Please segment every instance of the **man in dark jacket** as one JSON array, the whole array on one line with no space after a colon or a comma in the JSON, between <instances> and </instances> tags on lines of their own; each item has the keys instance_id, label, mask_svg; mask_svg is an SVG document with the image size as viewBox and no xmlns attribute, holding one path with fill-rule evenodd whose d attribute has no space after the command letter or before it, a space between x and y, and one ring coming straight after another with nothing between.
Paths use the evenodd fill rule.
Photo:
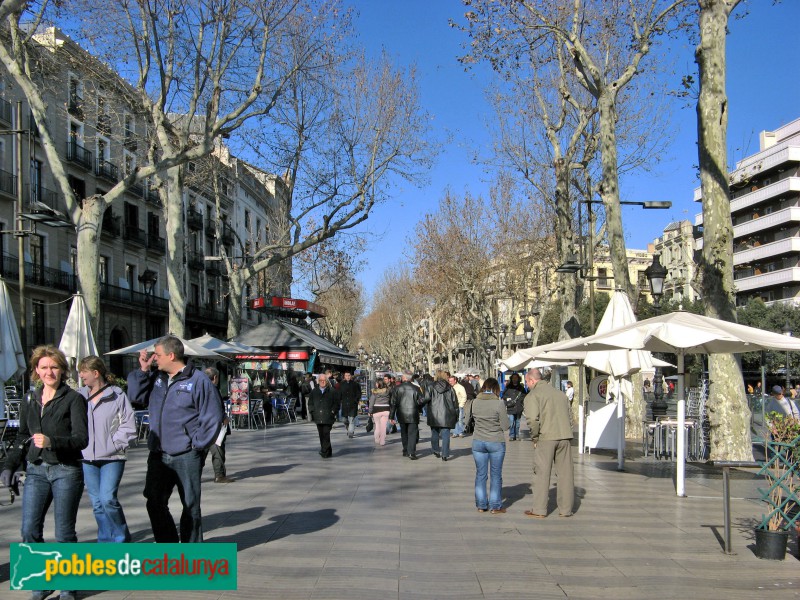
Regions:
<instances>
[{"instance_id":1,"label":"man in dark jacket","mask_svg":"<svg viewBox=\"0 0 800 600\"><path fill-rule=\"evenodd\" d=\"M390 421L396 421L400 423L401 437L403 450L402 455L407 456L412 460L417 460L416 448L419 437L419 408L423 402L423 398L420 388L411 383L412 375L409 371L403 371L402 376L402 382L390 394L391 402Z\"/></svg>"},{"instance_id":2,"label":"man in dark jacket","mask_svg":"<svg viewBox=\"0 0 800 600\"><path fill-rule=\"evenodd\" d=\"M502 395L509 419L509 441L515 441L519 438L520 420L523 412L525 395L525 389L521 382L521 378L519 374L515 373L510 376L510 381Z\"/></svg>"},{"instance_id":3,"label":"man in dark jacket","mask_svg":"<svg viewBox=\"0 0 800 600\"><path fill-rule=\"evenodd\" d=\"M454 392L447 380L450 374L445 371L438 371L436 375L436 381L428 388L424 399L427 409L427 422L431 429L431 444L434 456L445 461L449 460L450 430L456 425L458 418L458 403ZM440 451L440 439L441 441L441 454Z\"/></svg>"},{"instance_id":4,"label":"man in dark jacket","mask_svg":"<svg viewBox=\"0 0 800 600\"><path fill-rule=\"evenodd\" d=\"M343 381L340 383L338 391L340 397L342 414L347 430L347 434L350 439L354 437L358 413L358 405L361 398L361 387L359 383L353 379L352 373L345 372Z\"/></svg>"},{"instance_id":5,"label":"man in dark jacket","mask_svg":"<svg viewBox=\"0 0 800 600\"><path fill-rule=\"evenodd\" d=\"M148 405L150 430L148 437L149 452L144 493L148 513L156 543L203 542L201 507L201 475L206 452L218 435L225 415L219 392L206 375L185 362L183 342L173 336L166 336L156 342L153 355L148 357L146 350L139 354L140 369L131 372L128 376L128 395L131 401ZM171 494L177 484L181 492L182 511L179 536L168 505ZM153 364L158 367L158 371L150 371Z\"/></svg>"},{"instance_id":6,"label":"man in dark jacket","mask_svg":"<svg viewBox=\"0 0 800 600\"><path fill-rule=\"evenodd\" d=\"M309 400L309 411L311 418L317 425L321 448L319 454L324 458L330 458L332 454L332 448L330 440L330 434L340 407L339 393L329 385L327 375L321 373L317 379L317 386L312 390Z\"/></svg>"}]
</instances>

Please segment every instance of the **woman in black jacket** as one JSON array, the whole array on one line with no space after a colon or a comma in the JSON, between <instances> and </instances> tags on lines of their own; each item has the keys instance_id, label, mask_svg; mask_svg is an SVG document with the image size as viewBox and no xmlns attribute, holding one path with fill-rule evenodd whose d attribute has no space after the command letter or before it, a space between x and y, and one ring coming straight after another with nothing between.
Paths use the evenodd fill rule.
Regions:
<instances>
[{"instance_id":1,"label":"woman in black jacket","mask_svg":"<svg viewBox=\"0 0 800 600\"><path fill-rule=\"evenodd\" d=\"M502 398L506 407L509 423L509 440L512 441L519 439L520 422L523 411L525 394L525 390L521 382L521 378L519 374L515 373L510 376L510 381L503 393Z\"/></svg>"},{"instance_id":2,"label":"woman in black jacket","mask_svg":"<svg viewBox=\"0 0 800 600\"><path fill-rule=\"evenodd\" d=\"M458 403L454 391L447 381L449 373L439 370L436 375L436 381L425 390L425 403L427 411L427 422L431 429L431 444L433 453L437 458L441 457L443 461L449 460L450 430L455 427L458 419ZM441 441L441 454L440 451L440 439Z\"/></svg>"},{"instance_id":3,"label":"woman in black jacket","mask_svg":"<svg viewBox=\"0 0 800 600\"><path fill-rule=\"evenodd\" d=\"M78 393L67 386L68 366L64 354L53 345L35 347L30 362L33 382L41 381L42 388L30 392L28 399L20 406L20 425L18 434L8 454L0 476L3 485L9 486L18 481L27 462L26 476L22 504L22 541L28 543L40 543L44 541L43 534L44 519L49 507L53 507L55 526L55 541L59 543L77 543L76 517L84 485L82 466L82 451L88 444L87 401ZM31 598L45 598L50 592L33 591ZM69 592L62 592L61 598L70 598Z\"/></svg>"}]
</instances>

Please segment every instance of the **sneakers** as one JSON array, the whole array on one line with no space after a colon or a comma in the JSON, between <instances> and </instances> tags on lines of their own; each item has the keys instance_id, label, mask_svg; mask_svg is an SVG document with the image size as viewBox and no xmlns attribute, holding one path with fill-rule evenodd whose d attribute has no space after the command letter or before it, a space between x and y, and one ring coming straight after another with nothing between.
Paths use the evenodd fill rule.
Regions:
<instances>
[{"instance_id":1,"label":"sneakers","mask_svg":"<svg viewBox=\"0 0 800 600\"><path fill-rule=\"evenodd\" d=\"M441 458L441 453L437 452L433 452L434 456L437 458Z\"/></svg>"},{"instance_id":2,"label":"sneakers","mask_svg":"<svg viewBox=\"0 0 800 600\"><path fill-rule=\"evenodd\" d=\"M51 589L50 591L32 591L31 593L30 600L46 600L44 599L54 592ZM66 592L73 594L72 598L75 599L74 593L70 592Z\"/></svg>"},{"instance_id":3,"label":"sneakers","mask_svg":"<svg viewBox=\"0 0 800 600\"><path fill-rule=\"evenodd\" d=\"M403 450L402 452L402 456L407 458L408 454L407 450Z\"/></svg>"},{"instance_id":4,"label":"sneakers","mask_svg":"<svg viewBox=\"0 0 800 600\"><path fill-rule=\"evenodd\" d=\"M410 460L417 460L418 458L416 454L413 454L409 455Z\"/></svg>"},{"instance_id":5,"label":"sneakers","mask_svg":"<svg viewBox=\"0 0 800 600\"><path fill-rule=\"evenodd\" d=\"M221 477L216 477L214 481L216 483L233 483L235 480L229 477L225 476Z\"/></svg>"},{"instance_id":6,"label":"sneakers","mask_svg":"<svg viewBox=\"0 0 800 600\"><path fill-rule=\"evenodd\" d=\"M62 591L59 596L59 600L76 600L76 592L72 591Z\"/></svg>"},{"instance_id":7,"label":"sneakers","mask_svg":"<svg viewBox=\"0 0 800 600\"><path fill-rule=\"evenodd\" d=\"M449 457L442 456L442 461L446 461L445 462L449 460Z\"/></svg>"}]
</instances>

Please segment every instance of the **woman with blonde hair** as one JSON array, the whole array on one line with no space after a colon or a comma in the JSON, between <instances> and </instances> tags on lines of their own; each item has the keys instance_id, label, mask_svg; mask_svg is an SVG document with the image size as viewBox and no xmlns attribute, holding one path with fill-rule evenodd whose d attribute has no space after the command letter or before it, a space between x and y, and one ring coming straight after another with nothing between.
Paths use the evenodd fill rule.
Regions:
<instances>
[{"instance_id":1,"label":"woman with blonde hair","mask_svg":"<svg viewBox=\"0 0 800 600\"><path fill-rule=\"evenodd\" d=\"M102 359L96 356L82 358L78 366L79 375L85 386L77 390L87 401L89 444L83 451L83 470L86 487L92 502L93 510L98 527L97 542L130 542L130 535L123 511L117 497L117 493L126 462L126 452L131 442L136 436L134 413L127 395L120 387L116 386Z\"/></svg>"},{"instance_id":2,"label":"woman with blonde hair","mask_svg":"<svg viewBox=\"0 0 800 600\"><path fill-rule=\"evenodd\" d=\"M30 392L27 399L20 407L20 424L18 434L8 453L0 475L0 481L7 487L17 481L24 469L26 474L22 503L22 520L21 531L22 541L26 543L44 543L43 530L45 517L49 508L53 506L55 526L55 541L59 543L77 543L76 518L84 483L81 465L81 451L88 444L86 400L64 383L69 374L65 355L52 344L34 348L30 361L32 382L41 382L41 386ZM41 600L50 595L49 591L33 591L31 600ZM59 598L75 600L74 592L63 590Z\"/></svg>"}]
</instances>

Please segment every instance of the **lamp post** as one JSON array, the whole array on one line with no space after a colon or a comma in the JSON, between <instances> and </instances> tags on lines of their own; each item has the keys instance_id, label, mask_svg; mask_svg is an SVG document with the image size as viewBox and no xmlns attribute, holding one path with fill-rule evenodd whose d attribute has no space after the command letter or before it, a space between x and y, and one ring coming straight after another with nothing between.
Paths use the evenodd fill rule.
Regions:
<instances>
[{"instance_id":1,"label":"lamp post","mask_svg":"<svg viewBox=\"0 0 800 600\"><path fill-rule=\"evenodd\" d=\"M145 339L149 340L151 337L150 311L151 297L154 292L154 288L157 281L158 273L149 269L145 269L143 273L139 275L138 279L144 288L145 300Z\"/></svg>"},{"instance_id":2,"label":"lamp post","mask_svg":"<svg viewBox=\"0 0 800 600\"><path fill-rule=\"evenodd\" d=\"M658 314L660 311L660 300L663 294L663 286L664 280L667 274L667 270L660 263L660 254L655 254L651 265L645 270L645 274L648 280L654 301L654 308ZM667 411L667 404L663 399L663 381L660 367L656 365L654 373L653 392L654 396L654 400L651 406L652 414L654 419L658 416L665 416Z\"/></svg>"},{"instance_id":3,"label":"lamp post","mask_svg":"<svg viewBox=\"0 0 800 600\"><path fill-rule=\"evenodd\" d=\"M788 394L791 386L790 377L790 357L788 349L786 352L785 380L785 393ZM790 324L787 319L787 321L781 331L784 336L792 337L793 333L792 328Z\"/></svg>"}]
</instances>

